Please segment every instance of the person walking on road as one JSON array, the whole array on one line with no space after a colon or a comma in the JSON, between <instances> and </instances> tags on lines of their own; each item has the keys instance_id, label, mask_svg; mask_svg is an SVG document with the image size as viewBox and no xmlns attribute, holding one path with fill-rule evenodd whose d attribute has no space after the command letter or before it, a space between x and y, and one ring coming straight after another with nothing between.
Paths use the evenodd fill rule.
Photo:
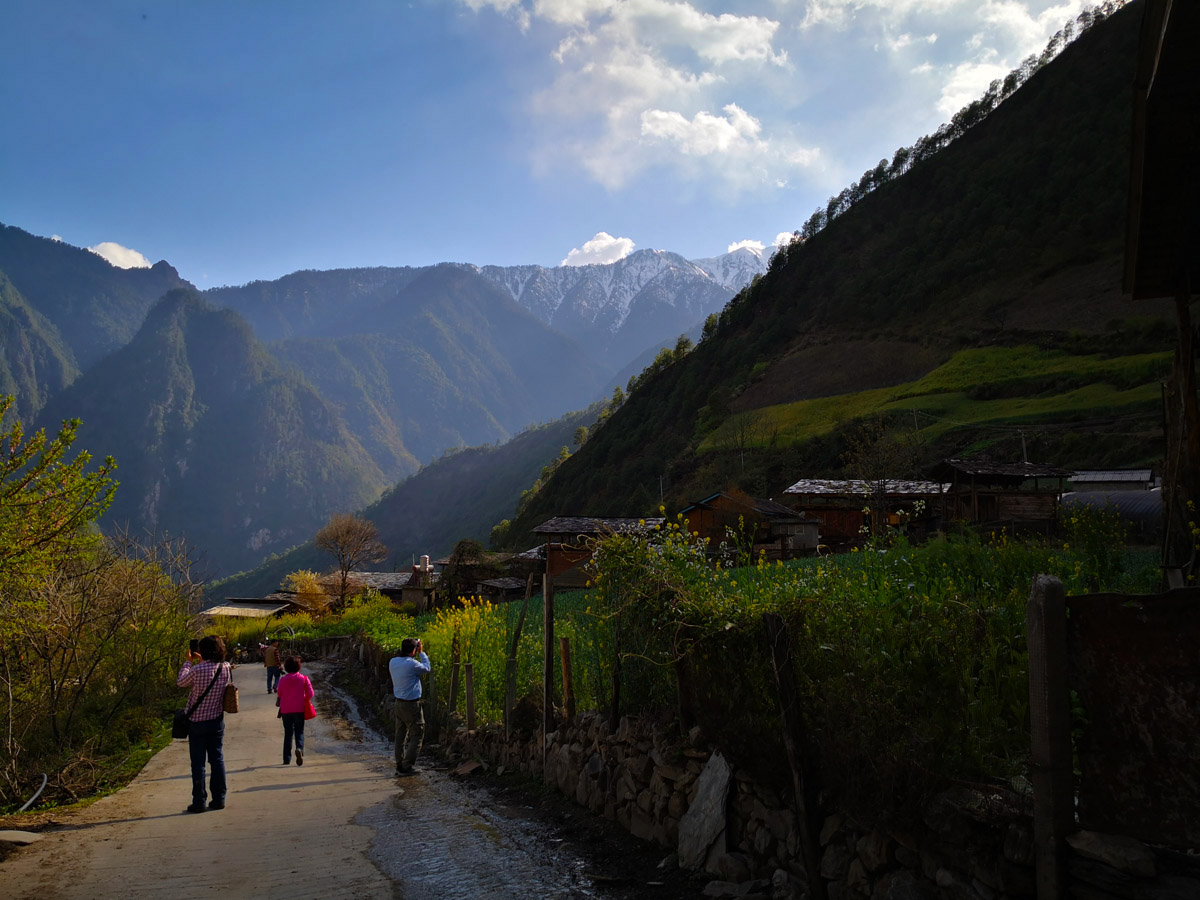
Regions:
<instances>
[{"instance_id":1,"label":"person walking on road","mask_svg":"<svg viewBox=\"0 0 1200 900\"><path fill-rule=\"evenodd\" d=\"M226 775L223 755L224 717L223 703L226 685L231 681L230 667L225 662L225 645L220 637L206 636L198 642L197 651L190 651L177 679L177 686L191 688L186 706L192 710L189 716L188 737L192 782L192 802L185 811L192 813L224 809L226 794ZM205 792L205 761L212 772L210 782L211 802Z\"/></svg>"},{"instance_id":2,"label":"person walking on road","mask_svg":"<svg viewBox=\"0 0 1200 900\"><path fill-rule=\"evenodd\" d=\"M268 693L274 693L280 679L282 662L278 639L271 639L268 645L259 645L263 650L264 664L266 668L267 688Z\"/></svg>"},{"instance_id":3,"label":"person walking on road","mask_svg":"<svg viewBox=\"0 0 1200 900\"><path fill-rule=\"evenodd\" d=\"M299 672L301 665L300 659L294 656L290 656L284 660L283 667L286 672L278 682L277 689L279 707L284 728L283 757L283 765L290 764L293 736L295 743L295 757L297 766L302 766L304 761L304 728L306 717L306 711L314 694L310 679Z\"/></svg>"},{"instance_id":4,"label":"person walking on road","mask_svg":"<svg viewBox=\"0 0 1200 900\"><path fill-rule=\"evenodd\" d=\"M431 666L420 639L406 638L402 642L399 654L389 662L389 672L392 677L396 719L395 752L396 775L406 775L414 773L414 765L423 739L425 723L421 703L422 691L421 676L431 671Z\"/></svg>"}]
</instances>

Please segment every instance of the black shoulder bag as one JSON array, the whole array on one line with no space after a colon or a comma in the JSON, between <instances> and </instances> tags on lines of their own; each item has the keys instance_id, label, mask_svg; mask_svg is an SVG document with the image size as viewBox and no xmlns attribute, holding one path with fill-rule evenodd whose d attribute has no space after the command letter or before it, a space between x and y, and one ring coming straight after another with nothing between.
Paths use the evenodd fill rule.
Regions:
<instances>
[{"instance_id":1,"label":"black shoulder bag","mask_svg":"<svg viewBox=\"0 0 1200 900\"><path fill-rule=\"evenodd\" d=\"M190 716L204 699L212 688L221 672L221 667L218 665L208 686L196 701L185 710L181 709L175 711L172 726L172 737L178 739L188 737L188 729Z\"/></svg>"}]
</instances>

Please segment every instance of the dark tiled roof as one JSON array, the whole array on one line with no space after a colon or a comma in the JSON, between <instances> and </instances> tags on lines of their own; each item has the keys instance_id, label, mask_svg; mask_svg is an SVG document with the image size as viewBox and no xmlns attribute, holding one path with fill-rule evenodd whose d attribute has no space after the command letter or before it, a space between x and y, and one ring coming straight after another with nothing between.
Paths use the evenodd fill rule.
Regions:
<instances>
[{"instance_id":1,"label":"dark tiled roof","mask_svg":"<svg viewBox=\"0 0 1200 900\"><path fill-rule=\"evenodd\" d=\"M623 532L635 529L641 526L652 528L663 523L664 519L660 517L650 518L616 517L577 517L563 516L553 518L532 530L537 534L555 534L592 535Z\"/></svg>"},{"instance_id":2,"label":"dark tiled roof","mask_svg":"<svg viewBox=\"0 0 1200 900\"><path fill-rule=\"evenodd\" d=\"M972 476L993 477L1007 480L1048 477L1053 478L1069 478L1074 472L1049 465L1024 462L1002 463L983 460L948 459L942 461L936 468L937 472L956 472Z\"/></svg>"},{"instance_id":3,"label":"dark tiled roof","mask_svg":"<svg viewBox=\"0 0 1200 900\"><path fill-rule=\"evenodd\" d=\"M876 483L863 480L803 479L788 487L783 493L790 494L843 496L866 496L874 493ZM885 491L891 495L911 495L924 496L940 494L950 486L931 481L901 480L884 481Z\"/></svg>"},{"instance_id":4,"label":"dark tiled roof","mask_svg":"<svg viewBox=\"0 0 1200 900\"><path fill-rule=\"evenodd\" d=\"M526 580L513 577L500 577L502 578L491 579L480 582L482 585L499 589L505 591L523 589L526 585Z\"/></svg>"}]
</instances>

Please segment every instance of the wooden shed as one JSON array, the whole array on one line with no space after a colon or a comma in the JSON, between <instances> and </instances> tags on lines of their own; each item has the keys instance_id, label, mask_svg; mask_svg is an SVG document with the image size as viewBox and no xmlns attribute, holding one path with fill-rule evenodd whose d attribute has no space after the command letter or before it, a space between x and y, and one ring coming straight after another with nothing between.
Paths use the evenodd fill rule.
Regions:
<instances>
[{"instance_id":1,"label":"wooden shed","mask_svg":"<svg viewBox=\"0 0 1200 900\"><path fill-rule=\"evenodd\" d=\"M721 491L694 502L681 511L689 531L707 539L709 552L714 554L730 533L736 534L740 528L752 540L754 556L762 552L770 559L790 559L815 552L819 542L820 520L769 499L757 499L743 493Z\"/></svg>"},{"instance_id":2,"label":"wooden shed","mask_svg":"<svg viewBox=\"0 0 1200 900\"><path fill-rule=\"evenodd\" d=\"M859 543L873 527L871 507L882 504L880 516L890 526L920 533L938 528L941 522L943 495L949 485L931 481L890 479L879 482L853 479L803 479L786 488L783 495L787 505L820 521L821 543L835 549Z\"/></svg>"},{"instance_id":3,"label":"wooden shed","mask_svg":"<svg viewBox=\"0 0 1200 900\"><path fill-rule=\"evenodd\" d=\"M944 520L979 526L1048 533L1057 523L1060 500L1067 479L1073 475L1072 471L1047 465L1024 462L1002 463L980 460L946 459L935 468L934 477L950 484L944 496Z\"/></svg>"},{"instance_id":4,"label":"wooden shed","mask_svg":"<svg viewBox=\"0 0 1200 900\"><path fill-rule=\"evenodd\" d=\"M665 522L663 518L599 517L559 516L546 521L532 530L545 541L545 571L554 581L555 586L561 589L583 588L589 579L583 568L591 558L591 543L606 535L624 532L643 527L650 529Z\"/></svg>"}]
</instances>

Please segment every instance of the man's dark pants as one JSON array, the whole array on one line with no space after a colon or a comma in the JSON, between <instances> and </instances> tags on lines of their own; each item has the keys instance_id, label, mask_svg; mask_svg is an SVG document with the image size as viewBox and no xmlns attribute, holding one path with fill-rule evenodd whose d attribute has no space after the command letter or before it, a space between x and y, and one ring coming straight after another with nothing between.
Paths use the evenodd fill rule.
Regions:
<instances>
[{"instance_id":1,"label":"man's dark pants","mask_svg":"<svg viewBox=\"0 0 1200 900\"><path fill-rule=\"evenodd\" d=\"M421 700L411 700L395 699L396 734L395 739L395 760L397 769L402 771L413 768L423 739L425 725Z\"/></svg>"}]
</instances>

